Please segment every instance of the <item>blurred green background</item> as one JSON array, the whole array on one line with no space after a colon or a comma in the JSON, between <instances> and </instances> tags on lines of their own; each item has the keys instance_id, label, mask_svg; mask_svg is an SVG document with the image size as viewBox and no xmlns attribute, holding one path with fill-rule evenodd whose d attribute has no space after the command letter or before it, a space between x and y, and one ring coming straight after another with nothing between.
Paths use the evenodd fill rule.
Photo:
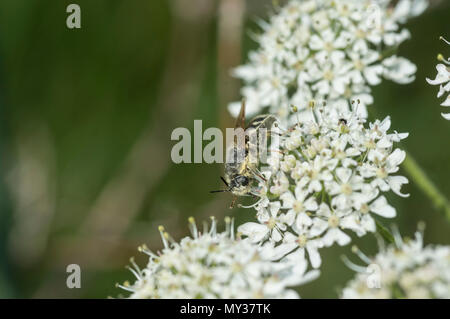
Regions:
<instances>
[{"instance_id":1,"label":"blurred green background","mask_svg":"<svg viewBox=\"0 0 450 319\"><path fill-rule=\"evenodd\" d=\"M208 194L210 190L219 188L222 169L221 164L172 164L170 157L170 134L175 127L193 128L193 119L203 119L203 127L231 127L233 122L226 110L227 103L239 99L239 82L229 77L229 69L243 62L249 49L255 48L248 32L258 30L254 18L267 16L271 2L258 0L74 0L1 0L0 8L0 298L102 298L123 293L113 285L133 277L124 267L132 255L140 265L145 265L147 259L136 251L137 246L143 243L156 250L162 247L156 227L162 223L176 239L188 234L187 217L193 215L199 221L213 215L219 218L228 215L235 217L237 224L254 218L252 210L228 209L231 199L228 194ZM426 84L425 77L435 77L436 53L450 54L450 48L437 38L441 35L449 37L450 1L434 1L431 9L407 24L414 37L401 46L400 55L409 58L418 66L417 80L409 85L399 85L385 81L374 89L375 99L374 111L380 117L391 114L394 130L411 133L404 146L416 159L443 193L450 197L450 124L439 115L442 110L436 97L438 88ZM399 216L394 220L404 235L412 235L419 221L426 221L425 242L450 244L450 227L442 215L412 182L404 189L412 194L408 199L390 196ZM322 250L324 262L320 279L300 288L302 298L333 298L353 273L340 262L342 253L355 260L348 247ZM82 289L67 289L66 284L66 265L78 263L82 270ZM81 29L69 29L65 26L67 5L74 2L81 6ZM375 238L370 235L354 241L369 254L376 252Z\"/></svg>"}]
</instances>

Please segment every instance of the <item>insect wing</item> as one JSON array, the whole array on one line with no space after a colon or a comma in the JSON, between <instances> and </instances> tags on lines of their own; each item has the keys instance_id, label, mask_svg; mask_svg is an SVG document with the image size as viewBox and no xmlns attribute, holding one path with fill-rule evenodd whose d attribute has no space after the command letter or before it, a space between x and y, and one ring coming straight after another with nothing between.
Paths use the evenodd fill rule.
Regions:
<instances>
[{"instance_id":1,"label":"insect wing","mask_svg":"<svg viewBox=\"0 0 450 319\"><path fill-rule=\"evenodd\" d=\"M240 111L238 116L236 120L235 127L236 128L240 128L244 129L245 127L245 110L246 102L243 98Z\"/></svg>"},{"instance_id":2,"label":"insect wing","mask_svg":"<svg viewBox=\"0 0 450 319\"><path fill-rule=\"evenodd\" d=\"M274 123L276 122L276 117L272 115L268 115L266 114L264 115L260 115L253 118L249 123L246 129L255 129L257 130L263 128L267 129L269 131Z\"/></svg>"}]
</instances>

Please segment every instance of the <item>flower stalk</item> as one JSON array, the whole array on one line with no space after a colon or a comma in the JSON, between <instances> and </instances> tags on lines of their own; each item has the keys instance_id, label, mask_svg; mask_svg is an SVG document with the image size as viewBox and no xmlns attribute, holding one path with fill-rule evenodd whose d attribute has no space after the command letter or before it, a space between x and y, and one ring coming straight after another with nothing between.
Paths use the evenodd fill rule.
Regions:
<instances>
[{"instance_id":1,"label":"flower stalk","mask_svg":"<svg viewBox=\"0 0 450 319\"><path fill-rule=\"evenodd\" d=\"M411 154L407 152L407 155L405 159L402 164L406 172L409 176L412 181L414 181L417 186L431 201L437 210L443 213L443 214L450 223L450 203L446 196L442 193L428 176L425 172L415 160Z\"/></svg>"},{"instance_id":2,"label":"flower stalk","mask_svg":"<svg viewBox=\"0 0 450 319\"><path fill-rule=\"evenodd\" d=\"M376 225L377 233L381 235L385 241L386 240L389 243L393 244L395 241L393 236L389 230L377 220L376 221Z\"/></svg>"}]
</instances>

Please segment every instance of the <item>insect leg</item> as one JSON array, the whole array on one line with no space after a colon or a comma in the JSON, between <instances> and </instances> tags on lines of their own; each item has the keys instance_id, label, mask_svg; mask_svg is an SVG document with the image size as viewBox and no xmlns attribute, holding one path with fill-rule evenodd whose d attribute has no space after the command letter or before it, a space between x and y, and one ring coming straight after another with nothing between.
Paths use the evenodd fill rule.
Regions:
<instances>
[{"instance_id":1,"label":"insect leg","mask_svg":"<svg viewBox=\"0 0 450 319\"><path fill-rule=\"evenodd\" d=\"M271 152L275 152L283 155L285 154L283 151L270 149L267 151Z\"/></svg>"},{"instance_id":2,"label":"insect leg","mask_svg":"<svg viewBox=\"0 0 450 319\"><path fill-rule=\"evenodd\" d=\"M238 197L234 196L229 208L232 209L234 208L237 198Z\"/></svg>"},{"instance_id":3,"label":"insect leg","mask_svg":"<svg viewBox=\"0 0 450 319\"><path fill-rule=\"evenodd\" d=\"M250 168L250 170L255 176L256 177L260 179L262 179L258 181L263 182L267 182L266 178L265 178L259 170L255 167L256 168Z\"/></svg>"}]
</instances>

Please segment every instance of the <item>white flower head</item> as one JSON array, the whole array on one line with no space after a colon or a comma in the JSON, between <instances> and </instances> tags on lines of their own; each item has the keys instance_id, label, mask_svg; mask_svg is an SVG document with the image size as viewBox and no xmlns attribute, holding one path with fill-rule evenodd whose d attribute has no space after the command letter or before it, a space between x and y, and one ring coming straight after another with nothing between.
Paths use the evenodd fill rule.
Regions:
<instances>
[{"instance_id":1,"label":"white flower head","mask_svg":"<svg viewBox=\"0 0 450 319\"><path fill-rule=\"evenodd\" d=\"M396 216L396 210L387 201L383 193L391 191L399 196L408 197L400 191L402 185L408 183L407 178L398 174L399 166L405 158L405 152L395 147L395 143L406 137L407 133L388 132L391 124L389 116L382 121L377 120L367 125L356 113L336 113L330 108L323 108L316 119L293 126L283 133L277 154L279 161L270 161L266 167L262 165L261 171L271 171L264 187L268 190L257 203L265 202L264 206L254 205L257 211L258 222L252 222L239 226L238 231L255 243L272 243L286 253L298 253L308 258L315 269L322 263L317 252L319 248L331 246L336 243L340 245L346 245L352 241L348 231L360 236L377 231L375 217L392 218Z\"/></svg>"},{"instance_id":2,"label":"white flower head","mask_svg":"<svg viewBox=\"0 0 450 319\"><path fill-rule=\"evenodd\" d=\"M381 247L380 252L373 258L368 257L354 246L354 250L367 266L360 266L352 263L348 259L344 259L348 266L357 272L356 276L349 282L342 292L342 298L358 299L363 298L377 299L394 298L450 298L450 246L423 246L423 234L417 231L414 240L403 240L397 232L395 236L395 244L391 244L386 248Z\"/></svg>"},{"instance_id":3,"label":"white flower head","mask_svg":"<svg viewBox=\"0 0 450 319\"><path fill-rule=\"evenodd\" d=\"M288 106L295 105L301 110L306 110L310 99L329 101L329 107L338 107L344 111L350 108L348 101L359 99L365 102L360 111L366 114L365 105L372 103L371 86L378 85L384 78L403 84L413 81L416 70L416 66L404 58L395 56L395 49L410 36L409 32L401 27L407 20L420 14L425 10L428 4L428 0L400 0L393 6L390 0L312 0L308 1L292 0L278 10L267 22L259 22L263 32L255 38L260 47L249 54L249 63L236 68L232 74L243 80L244 86L241 93L246 98L248 106L247 111L248 115L260 113L267 108L282 121L294 122ZM239 103L230 103L229 111L236 116L239 110Z\"/></svg>"},{"instance_id":4,"label":"white flower head","mask_svg":"<svg viewBox=\"0 0 450 319\"><path fill-rule=\"evenodd\" d=\"M438 54L438 60L442 62L436 66L437 72L435 79L431 79L427 78L427 82L432 85L439 85L439 91L437 95L438 99L447 93L444 102L440 105L446 107L450 107L450 58L445 59L442 54ZM442 113L442 115L446 120L450 120L450 113ZM450 45L450 43L441 36L441 39Z\"/></svg>"},{"instance_id":5,"label":"white flower head","mask_svg":"<svg viewBox=\"0 0 450 319\"><path fill-rule=\"evenodd\" d=\"M217 232L215 219L213 217L209 231L205 225L204 233L199 232L192 216L189 220L192 236L185 237L179 242L175 242L161 225L160 231L164 247L159 253L152 253L146 246L142 246L138 249L149 256L149 261L146 267L141 270L132 259L132 267L128 267L137 279L133 284L127 282L118 286L130 292L129 298L165 298L299 298L298 294L293 290L287 289L315 279L319 275L318 271L307 271L307 262L300 260L284 258L280 259L276 256L277 252L272 245L258 246L245 239L235 238L233 227L233 222L230 218L226 218L226 230L221 233ZM272 261L277 258L277 262Z\"/></svg>"}]
</instances>

